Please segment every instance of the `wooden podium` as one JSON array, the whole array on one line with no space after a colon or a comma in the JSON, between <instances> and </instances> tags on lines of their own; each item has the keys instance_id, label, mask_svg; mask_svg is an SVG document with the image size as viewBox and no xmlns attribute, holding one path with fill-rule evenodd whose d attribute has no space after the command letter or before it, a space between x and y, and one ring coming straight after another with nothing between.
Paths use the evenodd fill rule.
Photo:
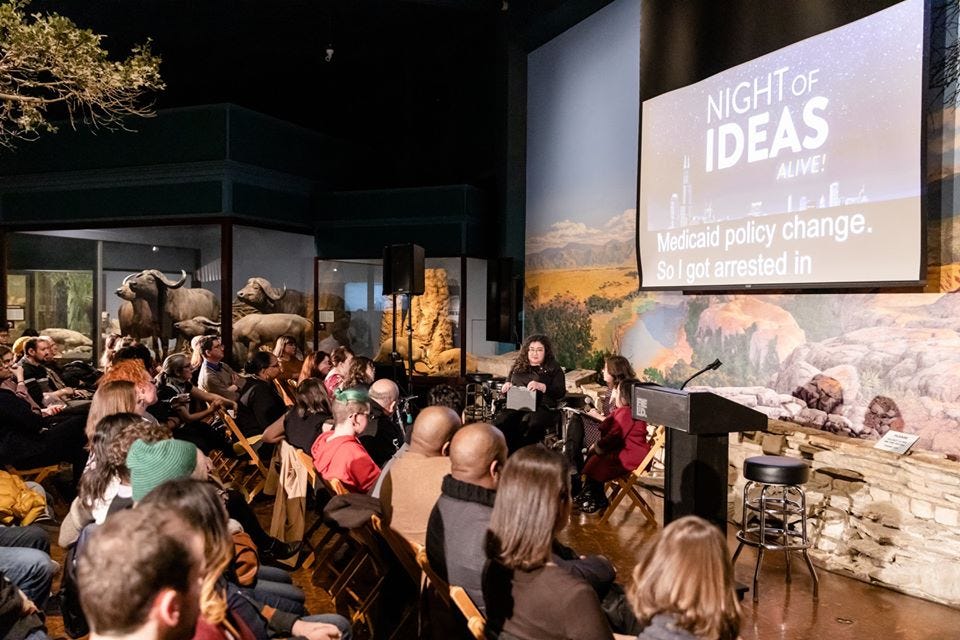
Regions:
<instances>
[{"instance_id":1,"label":"wooden podium","mask_svg":"<svg viewBox=\"0 0 960 640\"><path fill-rule=\"evenodd\" d=\"M667 427L665 455L664 506L664 524L686 515L698 515L716 524L725 531L727 519L728 435L734 432L764 430L767 425L767 415L709 392L692 392L642 383L634 385L631 404L633 418Z\"/></svg>"}]
</instances>

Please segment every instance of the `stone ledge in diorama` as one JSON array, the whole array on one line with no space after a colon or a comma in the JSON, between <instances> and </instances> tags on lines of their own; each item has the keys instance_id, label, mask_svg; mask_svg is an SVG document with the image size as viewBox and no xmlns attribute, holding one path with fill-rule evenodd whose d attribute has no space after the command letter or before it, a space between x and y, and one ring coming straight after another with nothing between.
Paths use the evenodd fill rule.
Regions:
<instances>
[{"instance_id":1,"label":"stone ledge in diorama","mask_svg":"<svg viewBox=\"0 0 960 640\"><path fill-rule=\"evenodd\" d=\"M903 456L872 448L874 444L771 419L767 433L782 437L782 450L772 452L766 446L767 434L745 434L742 442L732 436L729 448L732 484L728 498L732 522L740 523L743 460L748 457L773 453L808 460L812 473L805 487L808 507L808 533L814 545L811 555L818 566L871 583L876 583L920 598L960 607L960 464L939 453L915 450Z\"/></svg>"}]
</instances>

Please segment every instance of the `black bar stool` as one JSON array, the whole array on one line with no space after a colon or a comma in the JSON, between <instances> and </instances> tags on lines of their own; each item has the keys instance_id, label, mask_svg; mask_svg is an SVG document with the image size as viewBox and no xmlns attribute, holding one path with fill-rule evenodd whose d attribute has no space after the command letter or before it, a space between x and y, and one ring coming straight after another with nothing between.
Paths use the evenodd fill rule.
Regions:
<instances>
[{"instance_id":1,"label":"black bar stool","mask_svg":"<svg viewBox=\"0 0 960 640\"><path fill-rule=\"evenodd\" d=\"M764 551L783 551L786 559L786 581L791 582L791 552L798 551L803 555L813 581L813 597L817 600L819 583L816 572L808 553L809 543L806 530L806 500L802 486L809 478L809 468L802 460L778 456L756 456L744 460L743 473L747 481L743 490L743 503L741 527L737 534L739 543L731 561L735 564L744 545L757 548L757 558L753 582L753 601L758 602L758 579Z\"/></svg>"}]
</instances>

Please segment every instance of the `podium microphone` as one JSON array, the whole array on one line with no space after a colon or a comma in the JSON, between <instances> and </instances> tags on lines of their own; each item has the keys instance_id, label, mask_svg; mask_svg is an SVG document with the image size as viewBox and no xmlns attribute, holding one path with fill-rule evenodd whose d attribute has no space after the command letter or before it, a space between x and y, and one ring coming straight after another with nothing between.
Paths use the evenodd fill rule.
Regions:
<instances>
[{"instance_id":1,"label":"podium microphone","mask_svg":"<svg viewBox=\"0 0 960 640\"><path fill-rule=\"evenodd\" d=\"M708 371L715 370L721 367L722 363L719 359L715 359L714 361L695 373L683 382L683 384L678 388L681 390L692 380L702 374Z\"/></svg>"}]
</instances>

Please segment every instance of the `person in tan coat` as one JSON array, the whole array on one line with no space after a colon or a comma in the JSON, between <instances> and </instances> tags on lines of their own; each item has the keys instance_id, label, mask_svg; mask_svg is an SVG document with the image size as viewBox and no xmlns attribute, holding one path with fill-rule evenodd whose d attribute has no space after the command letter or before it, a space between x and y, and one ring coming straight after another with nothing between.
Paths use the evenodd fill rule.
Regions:
<instances>
[{"instance_id":1,"label":"person in tan coat","mask_svg":"<svg viewBox=\"0 0 960 640\"><path fill-rule=\"evenodd\" d=\"M447 456L450 441L461 422L455 411L446 407L432 406L422 410L414 423L409 448L391 464L386 474L380 493L385 516L393 529L411 541L421 545L425 544L427 524L432 509L440 495L443 477L451 472L450 460Z\"/></svg>"}]
</instances>

